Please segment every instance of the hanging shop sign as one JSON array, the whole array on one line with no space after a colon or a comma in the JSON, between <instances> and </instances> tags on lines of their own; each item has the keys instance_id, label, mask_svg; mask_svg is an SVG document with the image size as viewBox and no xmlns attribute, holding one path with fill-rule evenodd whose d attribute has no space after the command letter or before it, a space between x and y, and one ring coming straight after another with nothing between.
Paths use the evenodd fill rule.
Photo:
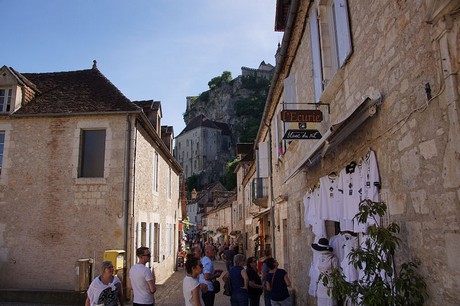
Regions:
<instances>
[{"instance_id":1,"label":"hanging shop sign","mask_svg":"<svg viewBox=\"0 0 460 306\"><path fill-rule=\"evenodd\" d=\"M296 130L289 129L291 130L287 130L283 138L284 140L288 140L309 139L321 139L322 135L321 134L318 130L310 129L294 129Z\"/></svg>"},{"instance_id":2,"label":"hanging shop sign","mask_svg":"<svg viewBox=\"0 0 460 306\"><path fill-rule=\"evenodd\" d=\"M323 113L319 110L282 110L281 113L281 120L284 122L322 122L323 118Z\"/></svg>"}]
</instances>

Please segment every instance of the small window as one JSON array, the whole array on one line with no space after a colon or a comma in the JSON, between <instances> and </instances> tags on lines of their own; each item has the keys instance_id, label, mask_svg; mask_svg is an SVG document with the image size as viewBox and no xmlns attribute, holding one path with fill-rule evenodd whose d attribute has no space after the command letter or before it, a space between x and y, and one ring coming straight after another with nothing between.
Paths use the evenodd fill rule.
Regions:
<instances>
[{"instance_id":1,"label":"small window","mask_svg":"<svg viewBox=\"0 0 460 306\"><path fill-rule=\"evenodd\" d=\"M104 177L105 146L106 134L106 130L81 130L80 147L79 172L79 177L84 177L93 178Z\"/></svg>"},{"instance_id":2,"label":"small window","mask_svg":"<svg viewBox=\"0 0 460 306\"><path fill-rule=\"evenodd\" d=\"M9 89L0 89L0 111L3 112L10 112L11 108L12 93L12 89L11 88Z\"/></svg>"}]
</instances>

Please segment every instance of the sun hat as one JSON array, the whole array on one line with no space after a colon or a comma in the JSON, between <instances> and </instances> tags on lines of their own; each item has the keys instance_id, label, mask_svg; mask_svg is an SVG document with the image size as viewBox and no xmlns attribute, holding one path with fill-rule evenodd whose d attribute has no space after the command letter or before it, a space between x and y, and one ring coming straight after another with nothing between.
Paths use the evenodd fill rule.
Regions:
<instances>
[{"instance_id":1,"label":"sun hat","mask_svg":"<svg viewBox=\"0 0 460 306\"><path fill-rule=\"evenodd\" d=\"M329 246L329 242L328 239L324 238L320 238L318 242L319 243L314 243L311 245L314 250L319 251L332 251L333 249L333 248Z\"/></svg>"}]
</instances>

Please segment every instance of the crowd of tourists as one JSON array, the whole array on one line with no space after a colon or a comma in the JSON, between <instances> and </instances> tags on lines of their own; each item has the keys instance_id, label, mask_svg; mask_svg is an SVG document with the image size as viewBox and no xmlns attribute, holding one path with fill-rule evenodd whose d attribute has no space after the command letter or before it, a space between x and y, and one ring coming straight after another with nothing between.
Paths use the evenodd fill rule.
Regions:
<instances>
[{"instance_id":1,"label":"crowd of tourists","mask_svg":"<svg viewBox=\"0 0 460 306\"><path fill-rule=\"evenodd\" d=\"M278 267L278 262L272 257L269 250L265 250L263 258L250 257L246 259L245 255L241 254L237 245L215 244L209 241L202 244L195 242L190 248L190 253L186 256L185 268L187 273L183 282L183 293L186 306L213 306L216 294L220 292L220 276L225 284L223 293L230 296L231 306L259 306L262 294L264 306L288 306L292 304L288 289L291 283L286 271ZM214 262L218 258L226 263L227 272L214 268ZM263 263L259 271L259 262Z\"/></svg>"}]
</instances>

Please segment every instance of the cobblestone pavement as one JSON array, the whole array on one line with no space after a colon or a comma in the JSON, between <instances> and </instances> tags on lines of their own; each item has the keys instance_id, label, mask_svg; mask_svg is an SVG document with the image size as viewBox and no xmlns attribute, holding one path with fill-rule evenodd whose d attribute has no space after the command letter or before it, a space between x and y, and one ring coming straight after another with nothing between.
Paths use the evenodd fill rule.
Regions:
<instances>
[{"instance_id":1,"label":"cobblestone pavement","mask_svg":"<svg viewBox=\"0 0 460 306\"><path fill-rule=\"evenodd\" d=\"M182 282L186 273L184 268L179 268L177 272L176 272L162 284L157 284L157 291L155 294L155 306L178 306L185 305L182 289ZM216 294L215 302L215 306L230 306L230 297L223 295L223 281L219 278L221 282L221 291ZM0 302L0 306L67 306L65 305L57 305L41 304L23 303ZM220 261L215 261L214 265L216 269L226 270L224 262ZM126 306L131 306L132 302L125 303Z\"/></svg>"}]
</instances>

